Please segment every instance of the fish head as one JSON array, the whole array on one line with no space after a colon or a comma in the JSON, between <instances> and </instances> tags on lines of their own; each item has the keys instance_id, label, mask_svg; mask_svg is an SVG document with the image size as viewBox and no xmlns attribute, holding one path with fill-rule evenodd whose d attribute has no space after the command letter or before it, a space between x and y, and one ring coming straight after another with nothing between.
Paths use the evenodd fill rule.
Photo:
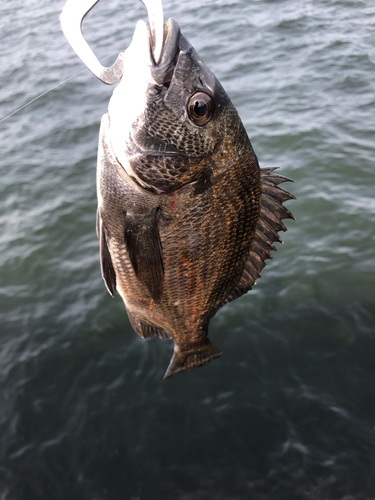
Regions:
<instances>
[{"instance_id":1,"label":"fish head","mask_svg":"<svg viewBox=\"0 0 375 500\"><path fill-rule=\"evenodd\" d=\"M170 192L200 177L203 171L211 168L209 163L215 150L223 141L223 137L231 127L231 122L237 113L225 91L215 76L202 61L192 46L182 34L176 20L170 19L164 27L164 42L161 56L157 65L153 56L150 31L142 20L138 22L132 42L124 56L124 74L110 101L108 111L110 127L109 134L112 149L118 161L131 177L143 187L159 193Z\"/></svg>"}]
</instances>

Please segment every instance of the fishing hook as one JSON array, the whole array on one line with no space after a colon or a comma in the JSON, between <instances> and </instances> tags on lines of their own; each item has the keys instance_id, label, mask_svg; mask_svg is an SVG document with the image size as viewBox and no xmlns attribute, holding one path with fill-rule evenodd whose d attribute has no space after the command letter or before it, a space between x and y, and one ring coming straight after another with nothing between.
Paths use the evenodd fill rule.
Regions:
<instances>
[{"instance_id":1,"label":"fishing hook","mask_svg":"<svg viewBox=\"0 0 375 500\"><path fill-rule=\"evenodd\" d=\"M83 62L94 75L103 82L109 85L117 83L123 77L123 64L124 52L120 52L115 63L110 67L106 67L101 64L85 40L82 33L82 27L83 19L98 2L100 0L67 0L60 17L62 30L73 49ZM162 4L162 0L141 0L147 8L149 19L153 52L155 63L158 64L162 53L164 33L164 18Z\"/></svg>"}]
</instances>

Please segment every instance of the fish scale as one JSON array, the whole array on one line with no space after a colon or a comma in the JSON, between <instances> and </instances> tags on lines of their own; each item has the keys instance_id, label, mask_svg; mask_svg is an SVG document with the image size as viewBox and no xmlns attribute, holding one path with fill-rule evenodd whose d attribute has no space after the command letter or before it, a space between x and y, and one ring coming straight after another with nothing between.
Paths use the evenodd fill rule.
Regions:
<instances>
[{"instance_id":1,"label":"fish scale","mask_svg":"<svg viewBox=\"0 0 375 500\"><path fill-rule=\"evenodd\" d=\"M294 217L282 204L294 197L278 186L287 179L273 173L273 169L261 169L238 113L217 78L207 67L181 32L177 22L170 18L164 28L155 25L155 18L162 19L159 15L153 18L151 33L143 22L138 23L131 45L119 59L123 64L122 78L111 99L108 111L102 119L99 143L97 183L98 197L98 233L100 241L102 275L112 296L117 291L123 299L133 328L143 338L155 337L174 340L174 354L164 378L207 363L223 354L208 339L208 323L221 306L239 297L251 289L271 255L275 241L281 241L278 232L287 230L281 220ZM109 80L113 71L107 68L99 73ZM164 41L160 48L161 35L164 31ZM114 76L119 74L118 62Z\"/></svg>"}]
</instances>

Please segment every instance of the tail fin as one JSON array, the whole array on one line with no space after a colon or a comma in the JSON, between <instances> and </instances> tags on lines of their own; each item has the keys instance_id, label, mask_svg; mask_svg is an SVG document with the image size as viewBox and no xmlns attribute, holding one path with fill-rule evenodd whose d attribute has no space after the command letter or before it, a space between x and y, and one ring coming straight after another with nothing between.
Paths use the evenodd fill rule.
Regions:
<instances>
[{"instance_id":1,"label":"tail fin","mask_svg":"<svg viewBox=\"0 0 375 500\"><path fill-rule=\"evenodd\" d=\"M216 358L221 356L222 352L211 343L209 339L206 339L203 343L195 346L189 349L183 349L179 346L175 345L174 353L169 366L164 376L164 379L169 378L178 373L189 370L192 368L199 367Z\"/></svg>"}]
</instances>

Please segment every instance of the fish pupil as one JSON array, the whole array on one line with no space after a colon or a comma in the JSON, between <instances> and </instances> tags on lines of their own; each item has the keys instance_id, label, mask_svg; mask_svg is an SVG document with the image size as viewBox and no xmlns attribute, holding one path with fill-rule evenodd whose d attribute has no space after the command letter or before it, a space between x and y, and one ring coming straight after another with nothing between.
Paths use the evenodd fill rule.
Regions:
<instances>
[{"instance_id":1,"label":"fish pupil","mask_svg":"<svg viewBox=\"0 0 375 500\"><path fill-rule=\"evenodd\" d=\"M195 125L199 126L203 126L207 124L210 120L213 114L214 110L214 104L213 100L211 96L204 92L197 92L189 98L187 109L189 117Z\"/></svg>"},{"instance_id":2,"label":"fish pupil","mask_svg":"<svg viewBox=\"0 0 375 500\"><path fill-rule=\"evenodd\" d=\"M203 101L201 100L196 102L194 106L194 112L197 116L202 117L206 115L207 111L207 104Z\"/></svg>"}]
</instances>

